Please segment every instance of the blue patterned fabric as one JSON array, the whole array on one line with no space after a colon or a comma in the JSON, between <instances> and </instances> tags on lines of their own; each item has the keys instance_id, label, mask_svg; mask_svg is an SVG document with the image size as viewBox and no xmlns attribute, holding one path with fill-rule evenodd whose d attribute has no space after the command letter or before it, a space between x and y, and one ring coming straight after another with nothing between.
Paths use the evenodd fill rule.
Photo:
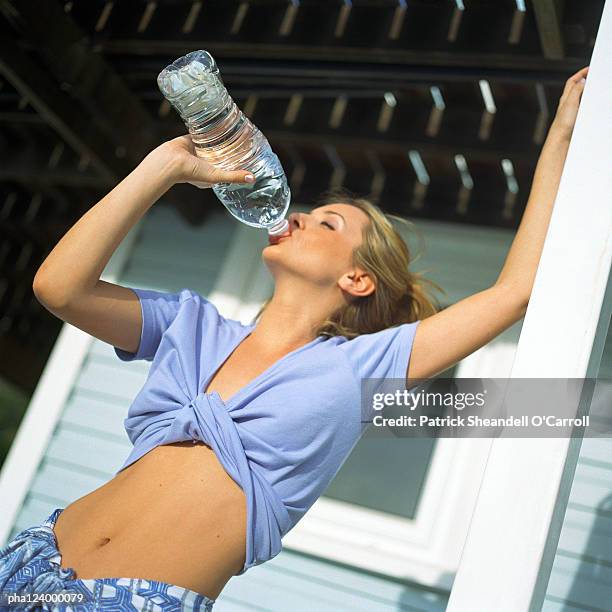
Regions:
<instances>
[{"instance_id":1,"label":"blue patterned fabric","mask_svg":"<svg viewBox=\"0 0 612 612\"><path fill-rule=\"evenodd\" d=\"M13 603L8 607L4 598L0 598L0 611L40 610L86 612L101 610L117 612L131 611L155 612L194 611L211 612L214 600L182 587L158 581L134 578L113 578L75 579L73 568L61 568L61 558L53 528L63 508L57 508L41 526L30 527L16 535L0 552L0 595L5 596L9 594L30 595L29 603ZM65 603L54 601L34 602L34 596L60 592L83 595L82 603Z\"/></svg>"}]
</instances>

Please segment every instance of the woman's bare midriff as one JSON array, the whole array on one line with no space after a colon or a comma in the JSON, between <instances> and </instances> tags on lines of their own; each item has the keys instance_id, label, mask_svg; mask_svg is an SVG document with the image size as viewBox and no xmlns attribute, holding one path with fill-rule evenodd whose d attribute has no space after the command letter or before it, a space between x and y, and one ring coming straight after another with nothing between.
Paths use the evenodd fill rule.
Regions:
<instances>
[{"instance_id":1,"label":"woman's bare midriff","mask_svg":"<svg viewBox=\"0 0 612 612\"><path fill-rule=\"evenodd\" d=\"M67 506L58 518L54 530L62 560L60 566L73 568L77 578L127 577L157 580L192 590L215 600L229 579L243 568L245 559L246 537L246 501L243 491L229 476L210 447L200 442L188 441L156 447L104 485Z\"/></svg>"}]
</instances>

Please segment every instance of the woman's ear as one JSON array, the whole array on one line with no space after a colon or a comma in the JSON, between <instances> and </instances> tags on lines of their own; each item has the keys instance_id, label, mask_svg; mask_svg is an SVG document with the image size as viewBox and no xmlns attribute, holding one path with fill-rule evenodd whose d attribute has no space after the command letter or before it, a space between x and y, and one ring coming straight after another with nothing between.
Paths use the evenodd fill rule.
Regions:
<instances>
[{"instance_id":1,"label":"woman's ear","mask_svg":"<svg viewBox=\"0 0 612 612\"><path fill-rule=\"evenodd\" d=\"M338 280L338 284L343 291L355 297L365 297L373 293L376 287L372 278L366 271L359 268L356 268L345 274Z\"/></svg>"}]
</instances>

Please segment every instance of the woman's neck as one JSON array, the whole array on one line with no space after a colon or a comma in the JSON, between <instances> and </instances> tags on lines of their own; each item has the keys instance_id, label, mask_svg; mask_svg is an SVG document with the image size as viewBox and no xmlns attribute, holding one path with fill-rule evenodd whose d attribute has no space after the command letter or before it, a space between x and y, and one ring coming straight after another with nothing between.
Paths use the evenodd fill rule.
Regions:
<instances>
[{"instance_id":1,"label":"woman's neck","mask_svg":"<svg viewBox=\"0 0 612 612\"><path fill-rule=\"evenodd\" d=\"M338 308L337 296L333 297L325 294L308 293L294 290L282 290L277 287L272 298L264 310L253 331L250 335L265 347L270 347L270 350L290 351L311 341L316 338L318 326Z\"/></svg>"}]
</instances>

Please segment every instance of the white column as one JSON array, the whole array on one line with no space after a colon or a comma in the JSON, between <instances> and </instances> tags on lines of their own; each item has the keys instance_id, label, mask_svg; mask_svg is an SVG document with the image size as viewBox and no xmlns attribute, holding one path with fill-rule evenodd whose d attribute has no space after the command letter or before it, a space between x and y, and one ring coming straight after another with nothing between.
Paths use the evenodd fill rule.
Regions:
<instances>
[{"instance_id":1,"label":"white column","mask_svg":"<svg viewBox=\"0 0 612 612\"><path fill-rule=\"evenodd\" d=\"M511 377L516 378L578 378L596 375L610 314L609 276L612 257L612 62L612 0L607 0L603 13L578 116L529 306L524 322ZM557 545L580 447L580 439L554 438L540 439L496 438L493 442L470 528L447 608L448 612L468 612L490 610L513 612L540 612Z\"/></svg>"}]
</instances>

